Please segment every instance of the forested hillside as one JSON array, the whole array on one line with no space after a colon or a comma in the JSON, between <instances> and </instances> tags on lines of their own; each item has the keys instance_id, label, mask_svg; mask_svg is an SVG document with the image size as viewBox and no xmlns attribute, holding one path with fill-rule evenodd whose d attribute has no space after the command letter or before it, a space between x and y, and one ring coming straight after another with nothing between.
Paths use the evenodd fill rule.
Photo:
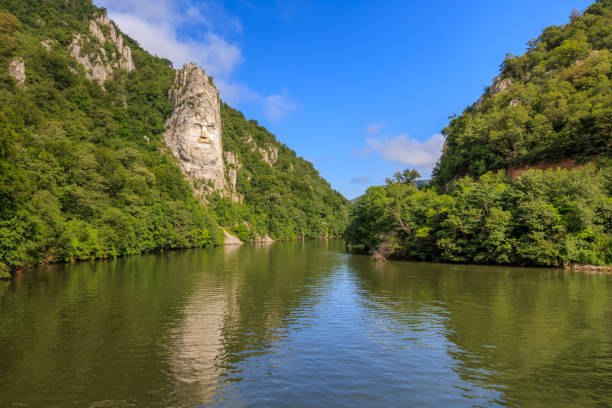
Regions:
<instances>
[{"instance_id":1,"label":"forested hillside","mask_svg":"<svg viewBox=\"0 0 612 408\"><path fill-rule=\"evenodd\" d=\"M322 178L310 162L296 156L295 152L277 141L272 134L252 120L246 120L241 113L223 103L221 108L224 150L232 155L235 162L225 164L237 172L236 190L243 203L236 203L218 196L215 202L220 224L227 226L245 242L268 235L275 239L299 239L341 235L346 227L348 216L348 201Z\"/></svg>"},{"instance_id":2,"label":"forested hillside","mask_svg":"<svg viewBox=\"0 0 612 408\"><path fill-rule=\"evenodd\" d=\"M416 187L415 173L407 171L388 181L386 186L372 187L355 204L345 237L350 244L362 245L379 258L395 257L451 262L553 266L579 264L612 265L612 56L612 0L602 0L593 4L582 14L573 12L569 24L546 28L538 39L529 43L527 52L521 56L508 56L502 65L502 71L478 102L468 108L443 130L446 142L430 187ZM528 169L545 166L548 170ZM520 172L511 171L523 165Z\"/></svg>"},{"instance_id":3,"label":"forested hillside","mask_svg":"<svg viewBox=\"0 0 612 408\"><path fill-rule=\"evenodd\" d=\"M281 171L244 151L240 136L251 131L252 138L266 137L269 143L279 143L262 128L255 126L229 107L224 107L224 117L232 117L227 126L227 145L245 160L244 168L238 172L243 205L228 204L234 211L221 211L220 198L196 199L192 187L163 141L164 123L174 108L167 95L176 77L170 61L152 56L109 23L96 25L98 32L92 31L91 23L105 14L88 0L0 0L0 206L0 269L45 262L66 261L132 254L170 248L185 248L219 244L224 240L218 224L235 229L240 225L254 224L256 232L278 238L310 237L338 233L346 221L346 200L321 179L311 165L284 146L279 148L278 166L291 167L296 171L288 179L282 178ZM98 71L88 70L77 60L82 57L99 62ZM91 80L91 72L99 74L101 66L107 78ZM241 237L253 238L256 234L250 230Z\"/></svg>"},{"instance_id":4,"label":"forested hillside","mask_svg":"<svg viewBox=\"0 0 612 408\"><path fill-rule=\"evenodd\" d=\"M453 119L443 131L446 139L443 155L434 172L434 182L441 186L458 177L468 175L476 178L488 171L535 163L543 160L555 162L564 159L574 159L577 164L591 161L595 156L612 153L612 56L610 49L612 42L612 0L601 0L590 6L582 15L577 12L572 13L569 24L547 27L539 37L527 44L527 52L520 56L508 55L501 66L501 72L479 101L465 110L463 114Z\"/></svg>"}]
</instances>

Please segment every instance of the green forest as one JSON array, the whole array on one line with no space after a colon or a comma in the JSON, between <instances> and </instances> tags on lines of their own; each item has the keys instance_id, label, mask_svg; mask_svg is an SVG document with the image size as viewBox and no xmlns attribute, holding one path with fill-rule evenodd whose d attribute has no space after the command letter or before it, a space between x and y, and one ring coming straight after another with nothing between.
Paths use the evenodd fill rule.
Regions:
<instances>
[{"instance_id":1,"label":"green forest","mask_svg":"<svg viewBox=\"0 0 612 408\"><path fill-rule=\"evenodd\" d=\"M400 172L384 186L372 187L355 203L345 237L349 244L362 246L380 258L394 257L433 261L471 263L564 266L572 264L612 265L612 54L612 0L602 0L593 4L583 13L573 13L567 25L547 27L537 39L529 42L527 52L521 56L508 56L502 64L500 76L479 101L451 120L443 132L446 138L444 149L428 187L416 187L417 172L411 171ZM535 165L543 162L549 164L549 170L529 169L513 179L507 170L513 167ZM575 169L554 169L554 163L571 158Z\"/></svg>"},{"instance_id":2,"label":"green forest","mask_svg":"<svg viewBox=\"0 0 612 408\"><path fill-rule=\"evenodd\" d=\"M399 173L384 186L372 187L352 205L326 182L312 166L260 125L223 102L221 109L223 146L240 164L225 162L225 166L236 171L236 197L213 191L199 199L162 139L164 123L174 108L167 95L175 79L171 61L153 56L127 37L136 69L130 72L119 70L103 86L87 78L85 70L70 54L69 47L76 34L89 37L89 20L103 11L87 0L54 1L0 0L0 67L0 154L0 276L7 277L11 270L35 264L105 258L179 248L205 247L223 244L223 227L246 243L268 235L275 240L303 239L344 235L350 245L362 246L381 258L395 257L433 261L558 266L573 264L612 264L612 0L599 0L582 13L573 13L568 24L546 28L521 56L508 55L501 65L501 73L478 101L450 120L443 133L447 141L429 184L418 182L416 170ZM27 78L22 86L5 69L16 59L24 61ZM570 159L574 169L523 170ZM273 164L263 159L260 149L273 149L277 155ZM108 55L118 55L109 41L102 45ZM508 170L522 168L517 177Z\"/></svg>"},{"instance_id":3,"label":"green forest","mask_svg":"<svg viewBox=\"0 0 612 408\"><path fill-rule=\"evenodd\" d=\"M444 152L434 172L434 181L440 187L459 177L467 175L477 178L488 171L534 163L543 160L555 161L570 158L582 164L599 155L612 153L612 56L610 49L612 42L612 0L602 0L594 3L582 15L574 13L569 24L547 27L538 38L529 42L525 53L520 56L508 55L501 65L501 73L496 83L505 85L494 92L489 87L481 100L468 108L460 116L453 118L443 132L446 138Z\"/></svg>"},{"instance_id":4,"label":"green forest","mask_svg":"<svg viewBox=\"0 0 612 408\"><path fill-rule=\"evenodd\" d=\"M119 70L102 86L86 77L84 69L70 54L68 48L75 35L89 36L88 21L101 11L88 0L52 1L20 0L0 0L0 120L0 275L7 277L9 270L33 264L112 257L167 249L201 247L222 244L224 235L219 226L225 226L247 241L267 233L274 239L308 238L341 234L348 221L348 202L322 179L312 165L281 144L267 131L228 106L223 106L223 143L244 162L238 173L238 188L244 199L241 205L216 195L204 202L196 199L176 160L163 143L164 122L174 110L167 93L173 84L175 72L170 61L152 56L126 36L137 69L130 72ZM249 135L257 141L279 145L279 162L273 168L241 146L241 139ZM26 83L20 87L6 67L16 58L23 59L26 69ZM116 50L108 41L103 46L109 55Z\"/></svg>"},{"instance_id":5,"label":"green forest","mask_svg":"<svg viewBox=\"0 0 612 408\"><path fill-rule=\"evenodd\" d=\"M297 157L294 151L276 141L275 137L254 120L246 120L242 114L224 103L221 108L224 150L233 153L241 164L238 170L237 190L243 197L243 204L236 203L217 195L214 200L216 214L221 225L226 226L243 241L248 242L262 236L268 235L277 240L298 239L339 236L344 232L348 219L348 201L322 178L310 162ZM273 166L263 161L258 151L252 148L252 143L261 146L271 146L278 149L278 158Z\"/></svg>"}]
</instances>

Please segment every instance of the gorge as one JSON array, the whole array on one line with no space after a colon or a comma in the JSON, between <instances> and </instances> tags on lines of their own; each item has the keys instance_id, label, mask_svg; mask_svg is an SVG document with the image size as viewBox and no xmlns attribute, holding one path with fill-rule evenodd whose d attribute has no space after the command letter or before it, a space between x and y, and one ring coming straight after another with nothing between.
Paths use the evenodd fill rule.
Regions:
<instances>
[{"instance_id":1,"label":"gorge","mask_svg":"<svg viewBox=\"0 0 612 408\"><path fill-rule=\"evenodd\" d=\"M479 55L499 46L501 25L514 37L525 22L542 21L537 10L562 8L557 0L508 4L503 2L326 2L269 2L197 0L107 1L109 12L88 0L0 0L0 407L240 407L244 406L355 407L608 407L612 401L612 0L598 0L583 11L573 10L568 23L546 27L521 55L508 55L491 76L476 74ZM238 32L247 56L260 62L243 69L270 88L244 88L260 109L268 129L228 104L227 74L196 52L241 59L236 45L216 34ZM428 139L399 132L388 116L417 130L437 108L445 129ZM303 98L304 108L286 90L269 92L289 79ZM461 92L461 113L448 116L446 100ZM470 74L491 85L469 94ZM292 128L273 122L291 111ZM360 192L351 202L333 187ZM244 25L223 7L243 12ZM181 63L185 54L201 63ZM273 128L298 154L268 130Z\"/></svg>"}]
</instances>

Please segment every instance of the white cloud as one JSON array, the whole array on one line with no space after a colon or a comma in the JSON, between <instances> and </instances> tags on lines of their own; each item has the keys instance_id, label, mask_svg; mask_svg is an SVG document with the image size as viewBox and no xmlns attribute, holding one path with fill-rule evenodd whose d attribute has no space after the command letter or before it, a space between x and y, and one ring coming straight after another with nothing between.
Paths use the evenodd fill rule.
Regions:
<instances>
[{"instance_id":1,"label":"white cloud","mask_svg":"<svg viewBox=\"0 0 612 408\"><path fill-rule=\"evenodd\" d=\"M391 138L370 138L366 140L366 148L362 151L362 155L368 155L372 153L379 153L385 161L395 163L400 163L406 166L418 168L425 175L431 172L441 154L444 143L444 135L437 134L422 142L411 138L404 134Z\"/></svg>"},{"instance_id":2,"label":"white cloud","mask_svg":"<svg viewBox=\"0 0 612 408\"><path fill-rule=\"evenodd\" d=\"M214 33L205 33L199 41L191 40L178 40L176 28L167 21L147 21L136 15L123 13L113 13L112 18L126 34L136 39L144 49L160 57L170 59L177 68L192 61L201 66L209 74L223 78L229 76L235 68L243 59L239 48L223 39Z\"/></svg>"},{"instance_id":3,"label":"white cloud","mask_svg":"<svg viewBox=\"0 0 612 408\"><path fill-rule=\"evenodd\" d=\"M292 101L285 90L282 95L277 94L273 94L266 97L263 102L263 111L265 116L272 122L276 122L283 117L296 110L298 106L296 102Z\"/></svg>"},{"instance_id":4,"label":"white cloud","mask_svg":"<svg viewBox=\"0 0 612 408\"><path fill-rule=\"evenodd\" d=\"M107 0L101 0L98 2L108 7L108 14L119 26L121 30L138 41L143 48L157 56L170 59L176 67L180 67L186 63L193 61L204 68L206 72L215 76L228 77L242 60L241 52L237 45L231 43L221 37L215 30L214 15L210 18L206 15L206 11L213 14L212 8L207 2L197 7L188 0L177 1L163 0L126 0L119 2ZM189 29L194 33L193 37L184 38L179 36L180 29Z\"/></svg>"},{"instance_id":5,"label":"white cloud","mask_svg":"<svg viewBox=\"0 0 612 408\"><path fill-rule=\"evenodd\" d=\"M122 31L139 42L144 49L160 57L169 59L177 69L189 62L194 62L205 70L207 74L213 76L224 101L234 105L243 102L255 101L261 108L264 114L270 121L275 122L297 109L298 104L289 98L286 91L282 94L262 95L248 86L232 80L232 74L238 65L244 61L239 46L227 38L224 34L235 35L242 33L242 24L237 18L228 14L219 2L212 1L176 0L95 0L96 4L107 7L108 14L118 25Z\"/></svg>"},{"instance_id":6,"label":"white cloud","mask_svg":"<svg viewBox=\"0 0 612 408\"><path fill-rule=\"evenodd\" d=\"M219 79L215 78L215 83L225 102L231 105L235 105L241 102L246 102L255 101L261 103L263 97L258 93L249 87L245 85L236 82L224 80L223 78Z\"/></svg>"},{"instance_id":7,"label":"white cloud","mask_svg":"<svg viewBox=\"0 0 612 408\"><path fill-rule=\"evenodd\" d=\"M380 133L381 130L386 126L386 122L376 122L369 124L366 128L366 134L369 135L374 135Z\"/></svg>"}]
</instances>

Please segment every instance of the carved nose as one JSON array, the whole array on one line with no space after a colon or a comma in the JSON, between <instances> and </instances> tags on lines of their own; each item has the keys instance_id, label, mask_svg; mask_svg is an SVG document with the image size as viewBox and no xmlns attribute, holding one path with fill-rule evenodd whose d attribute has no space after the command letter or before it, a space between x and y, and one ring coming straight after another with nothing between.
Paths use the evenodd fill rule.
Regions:
<instances>
[{"instance_id":1,"label":"carved nose","mask_svg":"<svg viewBox=\"0 0 612 408\"><path fill-rule=\"evenodd\" d=\"M211 141L208 137L205 129L202 129L201 135L198 140L198 143L203 143L210 144L211 142Z\"/></svg>"}]
</instances>

